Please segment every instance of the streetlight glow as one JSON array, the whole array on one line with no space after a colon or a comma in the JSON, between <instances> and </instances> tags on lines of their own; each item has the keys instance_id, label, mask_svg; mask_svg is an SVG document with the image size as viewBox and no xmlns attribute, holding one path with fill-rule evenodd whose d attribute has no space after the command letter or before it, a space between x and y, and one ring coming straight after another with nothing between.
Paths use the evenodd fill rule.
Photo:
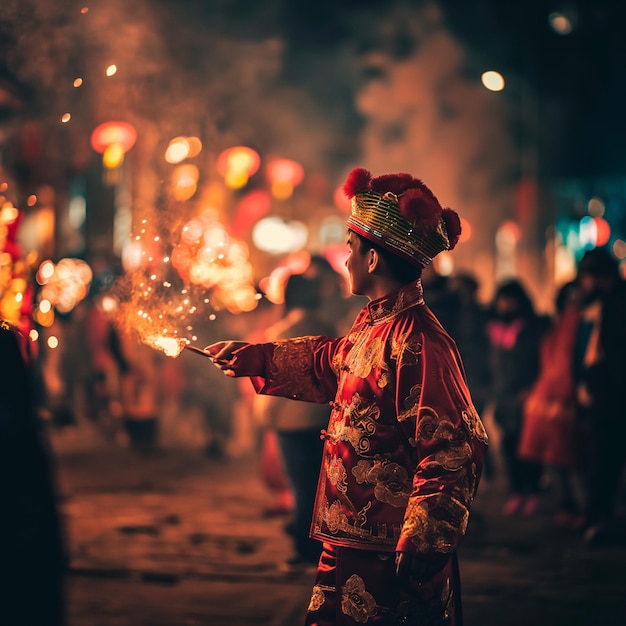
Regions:
<instances>
[{"instance_id":1,"label":"streetlight glow","mask_svg":"<svg viewBox=\"0 0 626 626\"><path fill-rule=\"evenodd\" d=\"M483 86L488 90L496 92L504 90L505 82L503 76L499 72L492 70L482 73L481 79Z\"/></svg>"}]
</instances>

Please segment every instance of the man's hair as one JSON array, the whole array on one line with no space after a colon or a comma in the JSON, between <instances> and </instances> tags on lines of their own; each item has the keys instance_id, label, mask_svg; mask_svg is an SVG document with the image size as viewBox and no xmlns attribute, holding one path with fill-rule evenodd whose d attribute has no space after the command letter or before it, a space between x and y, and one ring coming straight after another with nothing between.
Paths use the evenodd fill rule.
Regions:
<instances>
[{"instance_id":1,"label":"man's hair","mask_svg":"<svg viewBox=\"0 0 626 626\"><path fill-rule=\"evenodd\" d=\"M408 284L417 281L421 276L423 267L411 264L400 257L353 231L350 231L360 239L360 250L363 255L368 249L374 249L383 259L392 278L402 284Z\"/></svg>"}]
</instances>

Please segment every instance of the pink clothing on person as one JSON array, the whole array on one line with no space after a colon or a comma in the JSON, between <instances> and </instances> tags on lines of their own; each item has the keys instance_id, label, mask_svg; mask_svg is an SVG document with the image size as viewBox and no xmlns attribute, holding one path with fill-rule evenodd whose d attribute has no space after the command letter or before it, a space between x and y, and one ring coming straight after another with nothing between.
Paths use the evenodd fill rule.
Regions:
<instances>
[{"instance_id":1,"label":"pink clothing on person","mask_svg":"<svg viewBox=\"0 0 626 626\"><path fill-rule=\"evenodd\" d=\"M577 309L571 308L565 310L544 337L540 350L540 369L538 377L525 401L521 436L518 451L520 457L564 469L573 468L577 465L575 420L576 402L573 373L574 351L580 315Z\"/></svg>"}]
</instances>

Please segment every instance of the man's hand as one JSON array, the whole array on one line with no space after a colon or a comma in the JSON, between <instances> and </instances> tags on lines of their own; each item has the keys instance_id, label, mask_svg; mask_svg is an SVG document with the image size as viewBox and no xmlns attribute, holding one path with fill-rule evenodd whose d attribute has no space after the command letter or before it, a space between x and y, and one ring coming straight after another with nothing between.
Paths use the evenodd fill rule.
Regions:
<instances>
[{"instance_id":1,"label":"man's hand","mask_svg":"<svg viewBox=\"0 0 626 626\"><path fill-rule=\"evenodd\" d=\"M246 342L236 341L222 341L210 345L204 348L204 351L208 353L213 363L229 377L235 377L263 375L264 369L264 364L260 357L251 351L242 358L241 351L252 344Z\"/></svg>"},{"instance_id":2,"label":"man's hand","mask_svg":"<svg viewBox=\"0 0 626 626\"><path fill-rule=\"evenodd\" d=\"M421 582L427 582L445 566L450 557L449 554L436 553L425 555L415 555L405 552L397 552L395 561L396 563L396 575L402 580L420 583Z\"/></svg>"}]
</instances>

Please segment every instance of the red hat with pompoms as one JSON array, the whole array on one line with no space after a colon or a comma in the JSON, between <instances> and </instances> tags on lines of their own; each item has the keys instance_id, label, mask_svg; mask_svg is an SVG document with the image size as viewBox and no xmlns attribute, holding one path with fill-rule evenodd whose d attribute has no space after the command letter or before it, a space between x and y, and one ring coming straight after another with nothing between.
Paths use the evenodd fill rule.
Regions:
<instances>
[{"instance_id":1,"label":"red hat with pompoms","mask_svg":"<svg viewBox=\"0 0 626 626\"><path fill-rule=\"evenodd\" d=\"M461 231L460 219L456 212L448 208L442 208L437 199L423 182L406 173L388 174L373 178L370 172L362 168L357 168L351 171L343 187L344 192L352 204L351 216L347 220L348 228L415 265L427 266L439 252L452 249L458 241Z\"/></svg>"}]
</instances>

